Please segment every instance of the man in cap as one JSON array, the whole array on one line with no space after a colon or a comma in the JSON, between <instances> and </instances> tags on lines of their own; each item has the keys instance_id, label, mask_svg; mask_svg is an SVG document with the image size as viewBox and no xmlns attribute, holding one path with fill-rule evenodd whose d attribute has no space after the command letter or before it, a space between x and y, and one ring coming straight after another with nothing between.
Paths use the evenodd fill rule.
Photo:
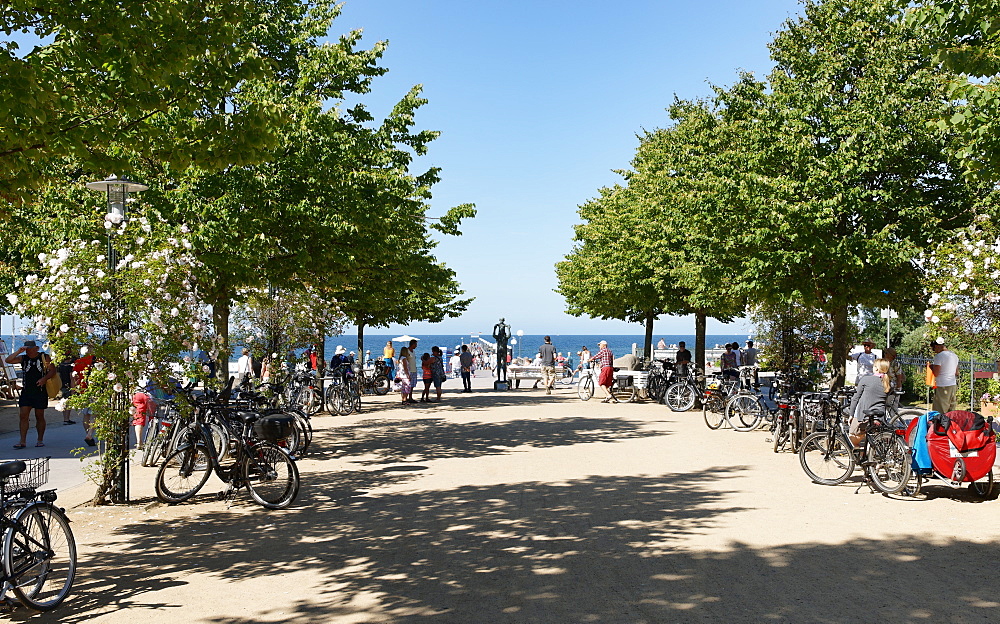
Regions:
<instances>
[{"instance_id":1,"label":"man in cap","mask_svg":"<svg viewBox=\"0 0 1000 624\"><path fill-rule=\"evenodd\" d=\"M13 448L23 450L26 446L26 438L29 427L30 410L34 409L37 435L36 447L44 447L44 435L46 427L44 413L48 405L48 396L45 386L48 379L56 375L57 371L48 355L41 353L36 342L28 339L22 347L5 359L7 364L21 364L22 372L22 389L19 401L19 418L20 440Z\"/></svg>"},{"instance_id":2,"label":"man in cap","mask_svg":"<svg viewBox=\"0 0 1000 624\"><path fill-rule=\"evenodd\" d=\"M556 357L556 351L554 345L552 344L550 336L546 335L544 338L544 344L539 347L540 363L543 380L543 384L547 395L552 394L553 389L556 377L555 373Z\"/></svg>"},{"instance_id":3,"label":"man in cap","mask_svg":"<svg viewBox=\"0 0 1000 624\"><path fill-rule=\"evenodd\" d=\"M930 366L931 370L935 377L935 388L932 403L932 409L942 414L956 410L957 381L959 362L958 356L953 352L947 349L943 338L939 337L930 343L935 356Z\"/></svg>"},{"instance_id":4,"label":"man in cap","mask_svg":"<svg viewBox=\"0 0 1000 624\"><path fill-rule=\"evenodd\" d=\"M601 340L598 344L599 350L591 360L593 367L599 369L599 376L598 381L599 385L605 388L607 396L602 402L610 402L617 403L619 402L611 392L611 388L614 382L613 352L608 348L608 344L605 340Z\"/></svg>"},{"instance_id":5,"label":"man in cap","mask_svg":"<svg viewBox=\"0 0 1000 624\"><path fill-rule=\"evenodd\" d=\"M856 383L859 383L861 378L865 376L874 374L873 367L875 361L878 357L871 351L874 346L873 342L869 340L865 340L862 344L863 348L863 352L852 353L850 357L857 361L857 370Z\"/></svg>"}]
</instances>

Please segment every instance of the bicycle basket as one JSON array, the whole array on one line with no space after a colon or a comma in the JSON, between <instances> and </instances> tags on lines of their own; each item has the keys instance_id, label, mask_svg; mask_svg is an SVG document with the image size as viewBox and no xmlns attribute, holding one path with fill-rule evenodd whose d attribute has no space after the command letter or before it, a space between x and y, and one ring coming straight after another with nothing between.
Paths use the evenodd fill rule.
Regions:
<instances>
[{"instance_id":1,"label":"bicycle basket","mask_svg":"<svg viewBox=\"0 0 1000 624\"><path fill-rule=\"evenodd\" d=\"M7 478L4 490L11 491L35 489L45 484L48 480L49 470L49 457L19 460L26 464L26 469L23 473Z\"/></svg>"}]
</instances>

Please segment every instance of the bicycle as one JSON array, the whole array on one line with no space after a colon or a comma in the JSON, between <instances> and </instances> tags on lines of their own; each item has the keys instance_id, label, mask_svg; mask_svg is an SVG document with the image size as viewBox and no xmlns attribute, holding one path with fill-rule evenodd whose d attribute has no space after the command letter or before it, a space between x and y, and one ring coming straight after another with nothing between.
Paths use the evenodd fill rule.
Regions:
<instances>
[{"instance_id":1,"label":"bicycle","mask_svg":"<svg viewBox=\"0 0 1000 624\"><path fill-rule=\"evenodd\" d=\"M383 396L387 394L391 386L388 375L389 367L381 360L375 360L370 374L365 367L360 364L355 365L354 370L360 391L364 393L374 394L378 396Z\"/></svg>"},{"instance_id":2,"label":"bicycle","mask_svg":"<svg viewBox=\"0 0 1000 624\"><path fill-rule=\"evenodd\" d=\"M703 417L708 427L713 430L719 429L725 420L725 408L728 401L733 396L731 393L734 387L730 380L724 380L721 374L717 373L712 375L711 380L706 383L702 398Z\"/></svg>"},{"instance_id":3,"label":"bicycle","mask_svg":"<svg viewBox=\"0 0 1000 624\"><path fill-rule=\"evenodd\" d=\"M12 607L6 593L11 592L19 603L27 608L41 612L50 611L60 605L69 595L75 578L77 555L75 541L65 511L53 504L57 498L55 490L37 491L38 487L47 483L49 468L49 457L35 459L10 461L0 464L0 526L3 530L0 579L0 602Z\"/></svg>"},{"instance_id":4,"label":"bicycle","mask_svg":"<svg viewBox=\"0 0 1000 624\"><path fill-rule=\"evenodd\" d=\"M885 405L874 407L863 414L868 420L860 446L854 447L844 429L843 409L837 409L826 430L814 433L807 437L799 450L800 465L813 482L824 485L839 485L850 477L859 463L863 468L864 480L859 488L867 484L872 490L888 494L897 494L906 488L911 476L911 452L905 441L905 429L884 425Z\"/></svg>"},{"instance_id":5,"label":"bicycle","mask_svg":"<svg viewBox=\"0 0 1000 624\"><path fill-rule=\"evenodd\" d=\"M181 503L193 497L204 485L213 471L229 488L218 496L226 499L243 487L247 488L254 501L268 509L284 509L296 499L300 484L299 474L293 459L272 441L286 438L294 426L294 417L279 415L266 416L250 411L233 412L232 419L225 418L219 420L226 429L233 446L233 462L224 466L208 425L208 413L210 408L224 407L224 401L220 403L195 397L188 391L185 396L195 410L192 422L182 431L180 446L161 463L156 477L155 488L159 500L168 503ZM232 421L237 421L240 426L236 427Z\"/></svg>"}]
</instances>

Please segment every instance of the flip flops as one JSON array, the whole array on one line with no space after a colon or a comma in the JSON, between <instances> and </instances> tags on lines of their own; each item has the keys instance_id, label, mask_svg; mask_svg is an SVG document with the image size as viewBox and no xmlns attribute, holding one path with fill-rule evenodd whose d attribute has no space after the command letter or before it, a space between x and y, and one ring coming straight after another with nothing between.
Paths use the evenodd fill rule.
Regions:
<instances>
[{"instance_id":1,"label":"flip flops","mask_svg":"<svg viewBox=\"0 0 1000 624\"><path fill-rule=\"evenodd\" d=\"M14 447L13 448L18 450L25 449L27 445L23 444L16 444L12 446Z\"/></svg>"},{"instance_id":2,"label":"flip flops","mask_svg":"<svg viewBox=\"0 0 1000 624\"><path fill-rule=\"evenodd\" d=\"M84 441L87 445L92 447L96 445L96 441L92 438L85 438Z\"/></svg>"},{"instance_id":3,"label":"flip flops","mask_svg":"<svg viewBox=\"0 0 1000 624\"><path fill-rule=\"evenodd\" d=\"M45 446L44 442L43 442L40 441L35 444L35 447L43 447Z\"/></svg>"}]
</instances>

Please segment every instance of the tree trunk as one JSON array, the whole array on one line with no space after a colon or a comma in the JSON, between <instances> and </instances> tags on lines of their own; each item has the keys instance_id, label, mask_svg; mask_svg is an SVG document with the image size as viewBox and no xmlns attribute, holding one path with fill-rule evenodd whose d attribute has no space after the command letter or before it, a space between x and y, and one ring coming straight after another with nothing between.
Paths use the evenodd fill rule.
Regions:
<instances>
[{"instance_id":1,"label":"tree trunk","mask_svg":"<svg viewBox=\"0 0 1000 624\"><path fill-rule=\"evenodd\" d=\"M651 311L646 313L645 330L644 357L648 362L651 358L654 321L654 316Z\"/></svg>"},{"instance_id":2,"label":"tree trunk","mask_svg":"<svg viewBox=\"0 0 1000 624\"><path fill-rule=\"evenodd\" d=\"M364 323L359 320L357 324L358 332L357 330L358 361L364 364L364 358L365 354L364 349Z\"/></svg>"},{"instance_id":3,"label":"tree trunk","mask_svg":"<svg viewBox=\"0 0 1000 624\"><path fill-rule=\"evenodd\" d=\"M229 377L229 355L230 351L229 336L230 302L228 298L222 297L212 304L213 314L213 322L216 335L221 336L222 340L216 362L217 370L217 378L221 380L224 386L228 381Z\"/></svg>"},{"instance_id":4,"label":"tree trunk","mask_svg":"<svg viewBox=\"0 0 1000 624\"><path fill-rule=\"evenodd\" d=\"M848 306L844 304L836 307L831 314L833 329L833 344L828 359L828 364L832 371L831 389L837 389L843 387L846 380L846 363L849 347L847 343L849 332Z\"/></svg>"},{"instance_id":5,"label":"tree trunk","mask_svg":"<svg viewBox=\"0 0 1000 624\"><path fill-rule=\"evenodd\" d=\"M704 375L706 371L706 360L705 356L706 342L706 331L707 317L705 313L697 312L695 315L695 362L696 368L700 373Z\"/></svg>"},{"instance_id":6,"label":"tree trunk","mask_svg":"<svg viewBox=\"0 0 1000 624\"><path fill-rule=\"evenodd\" d=\"M326 360L325 359L325 330L321 327L317 327L315 338L317 342L315 343L317 360L317 374L321 377L325 375Z\"/></svg>"}]
</instances>

